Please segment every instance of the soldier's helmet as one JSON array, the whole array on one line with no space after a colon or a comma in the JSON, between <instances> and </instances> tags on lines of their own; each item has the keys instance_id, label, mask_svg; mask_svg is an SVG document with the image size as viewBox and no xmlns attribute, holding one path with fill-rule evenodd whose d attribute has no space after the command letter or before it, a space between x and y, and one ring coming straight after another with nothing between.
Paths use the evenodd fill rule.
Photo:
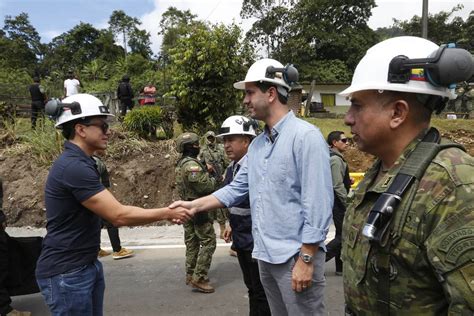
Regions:
<instances>
[{"instance_id":1,"label":"soldier's helmet","mask_svg":"<svg viewBox=\"0 0 474 316\"><path fill-rule=\"evenodd\" d=\"M209 131L205 133L204 138L207 144L214 144L216 141L216 136L214 132L213 131Z\"/></svg>"},{"instance_id":2,"label":"soldier's helmet","mask_svg":"<svg viewBox=\"0 0 474 316\"><path fill-rule=\"evenodd\" d=\"M185 145L198 144L199 144L199 137L197 134L190 132L185 132L177 137L176 142L176 150L181 154L184 150Z\"/></svg>"}]
</instances>

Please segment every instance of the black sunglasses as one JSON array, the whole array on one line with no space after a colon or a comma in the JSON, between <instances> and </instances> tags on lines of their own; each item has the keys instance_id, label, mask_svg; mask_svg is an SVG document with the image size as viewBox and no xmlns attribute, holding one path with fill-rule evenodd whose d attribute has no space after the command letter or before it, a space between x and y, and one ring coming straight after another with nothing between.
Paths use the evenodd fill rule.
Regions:
<instances>
[{"instance_id":1,"label":"black sunglasses","mask_svg":"<svg viewBox=\"0 0 474 316\"><path fill-rule=\"evenodd\" d=\"M105 122L101 122L103 123L80 123L83 125L88 126L92 126L99 127L103 133L104 134L106 134L109 129L109 125Z\"/></svg>"},{"instance_id":2,"label":"black sunglasses","mask_svg":"<svg viewBox=\"0 0 474 316\"><path fill-rule=\"evenodd\" d=\"M348 138L347 138L340 139L341 142L346 143L348 142Z\"/></svg>"}]
</instances>

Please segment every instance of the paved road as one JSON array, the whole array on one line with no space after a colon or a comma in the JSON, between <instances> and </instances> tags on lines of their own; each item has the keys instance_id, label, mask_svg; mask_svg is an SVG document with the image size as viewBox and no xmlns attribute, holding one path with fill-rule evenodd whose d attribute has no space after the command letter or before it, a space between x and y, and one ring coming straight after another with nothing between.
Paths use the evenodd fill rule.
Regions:
<instances>
[{"instance_id":1,"label":"paved road","mask_svg":"<svg viewBox=\"0 0 474 316\"><path fill-rule=\"evenodd\" d=\"M214 294L204 294L195 292L184 283L184 246L182 242L182 228L176 227L146 227L148 228L131 229L121 228L121 235L123 246L135 249L136 257L114 261L110 256L101 259L104 266L106 280L105 315L220 315L248 315L248 299L245 286L243 283L237 259L228 255L229 246L220 241L213 259L209 277L216 290ZM325 265L327 282L326 297L328 315L343 315L343 307L342 278L335 275L333 261ZM49 314L40 294L15 297L13 305L18 309L29 310L36 316L41 316ZM20 236L44 234L44 230L29 229L16 229L8 228L9 234ZM104 249L110 245L104 230L102 237Z\"/></svg>"}]
</instances>

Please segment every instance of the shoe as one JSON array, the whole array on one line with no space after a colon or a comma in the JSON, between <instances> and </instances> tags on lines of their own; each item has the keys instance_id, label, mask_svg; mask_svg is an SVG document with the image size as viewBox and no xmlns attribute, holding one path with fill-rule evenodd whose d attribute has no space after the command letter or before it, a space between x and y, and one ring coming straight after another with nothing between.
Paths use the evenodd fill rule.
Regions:
<instances>
[{"instance_id":1,"label":"shoe","mask_svg":"<svg viewBox=\"0 0 474 316\"><path fill-rule=\"evenodd\" d=\"M19 311L14 309L5 315L10 316L31 316L31 312L25 311Z\"/></svg>"},{"instance_id":2,"label":"shoe","mask_svg":"<svg viewBox=\"0 0 474 316\"><path fill-rule=\"evenodd\" d=\"M205 293L212 293L216 290L210 285L209 281L201 280L196 282L191 280L191 282L192 286L200 292Z\"/></svg>"},{"instance_id":3,"label":"shoe","mask_svg":"<svg viewBox=\"0 0 474 316\"><path fill-rule=\"evenodd\" d=\"M100 248L99 253L98 251L98 256L99 258L107 256L111 254L111 252L109 252Z\"/></svg>"},{"instance_id":4,"label":"shoe","mask_svg":"<svg viewBox=\"0 0 474 316\"><path fill-rule=\"evenodd\" d=\"M192 275L188 274L187 273L186 278L185 282L187 286L188 285L191 283L192 279Z\"/></svg>"},{"instance_id":5,"label":"shoe","mask_svg":"<svg viewBox=\"0 0 474 316\"><path fill-rule=\"evenodd\" d=\"M237 252L235 250L231 249L229 249L229 255L235 257L237 257Z\"/></svg>"},{"instance_id":6,"label":"shoe","mask_svg":"<svg viewBox=\"0 0 474 316\"><path fill-rule=\"evenodd\" d=\"M134 254L133 250L129 250L125 248L122 247L120 251L118 252L113 252L113 259L115 259L115 260L127 258L133 256Z\"/></svg>"}]
</instances>

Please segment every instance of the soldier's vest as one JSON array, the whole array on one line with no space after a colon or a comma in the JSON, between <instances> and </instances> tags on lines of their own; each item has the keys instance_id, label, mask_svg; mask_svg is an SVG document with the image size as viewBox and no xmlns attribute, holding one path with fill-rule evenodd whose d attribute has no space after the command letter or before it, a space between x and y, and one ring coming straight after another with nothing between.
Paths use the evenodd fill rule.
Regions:
<instances>
[{"instance_id":1,"label":"soldier's vest","mask_svg":"<svg viewBox=\"0 0 474 316\"><path fill-rule=\"evenodd\" d=\"M200 161L194 158L187 156L183 157L177 162L175 170L176 181L176 185L181 199L189 201L189 200L193 200L200 197L199 193L194 192L187 183L185 171L185 165L189 162L194 162L200 166L203 173L206 169Z\"/></svg>"},{"instance_id":2,"label":"soldier's vest","mask_svg":"<svg viewBox=\"0 0 474 316\"><path fill-rule=\"evenodd\" d=\"M408 157L396 175L402 174L413 178L409 185L403 188L398 188L402 200L393 213L386 233L380 243L372 242L361 234L367 219L367 212L358 208L364 200L364 205L375 205L381 194L392 189L391 184L396 182L396 177L391 177L384 183L373 186L371 190L363 194L356 193L351 203L352 212L347 212L344 224L343 247L348 249L343 249L344 271L344 285L346 298L350 297L349 302L357 306L349 306L354 315L361 314L390 315L390 306L400 309L408 302L397 301L390 297L390 286L402 290L410 288L410 282L415 281L406 279L401 280L398 276L397 266L408 269L403 262L396 262L396 258L391 256L392 248L396 246L397 256L403 256L406 261L413 260L412 265L429 265L419 252L424 246L418 235L419 227L419 220L423 215L420 210L412 210L411 206L416 194L420 180L424 174L428 166L441 150L453 147L464 149L461 145L452 143L444 144L439 144L439 137L435 142L421 141ZM443 300L442 288L426 288L423 296L433 298L439 296ZM372 168L359 186L369 187L369 181L375 178L377 171ZM428 280L432 278L432 271L426 270ZM439 134L436 130L432 129L429 133L435 132ZM413 299L422 300L421 296Z\"/></svg>"}]
</instances>

